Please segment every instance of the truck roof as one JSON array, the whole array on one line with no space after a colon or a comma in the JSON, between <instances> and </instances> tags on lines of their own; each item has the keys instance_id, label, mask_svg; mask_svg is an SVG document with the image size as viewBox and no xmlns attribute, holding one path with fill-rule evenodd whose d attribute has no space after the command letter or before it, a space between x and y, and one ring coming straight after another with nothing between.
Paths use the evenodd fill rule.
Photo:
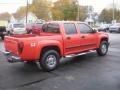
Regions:
<instances>
[{"instance_id":1,"label":"truck roof","mask_svg":"<svg viewBox=\"0 0 120 90\"><path fill-rule=\"evenodd\" d=\"M79 21L49 21L45 23L83 23L87 24L87 23Z\"/></svg>"}]
</instances>

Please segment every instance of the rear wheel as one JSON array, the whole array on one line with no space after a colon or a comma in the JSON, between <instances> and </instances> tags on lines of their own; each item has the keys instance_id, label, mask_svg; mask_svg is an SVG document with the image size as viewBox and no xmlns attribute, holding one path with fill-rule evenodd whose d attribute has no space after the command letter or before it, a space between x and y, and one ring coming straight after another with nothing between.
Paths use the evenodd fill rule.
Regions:
<instances>
[{"instance_id":1,"label":"rear wheel","mask_svg":"<svg viewBox=\"0 0 120 90\"><path fill-rule=\"evenodd\" d=\"M57 68L59 64L59 61L60 57L57 51L53 50L48 50L46 51L45 51L41 57L40 64L43 70L46 71L51 71Z\"/></svg>"},{"instance_id":2,"label":"rear wheel","mask_svg":"<svg viewBox=\"0 0 120 90\"><path fill-rule=\"evenodd\" d=\"M109 45L107 41L102 41L100 44L99 48L97 50L98 55L103 56L107 54L108 50L108 45Z\"/></svg>"}]
</instances>

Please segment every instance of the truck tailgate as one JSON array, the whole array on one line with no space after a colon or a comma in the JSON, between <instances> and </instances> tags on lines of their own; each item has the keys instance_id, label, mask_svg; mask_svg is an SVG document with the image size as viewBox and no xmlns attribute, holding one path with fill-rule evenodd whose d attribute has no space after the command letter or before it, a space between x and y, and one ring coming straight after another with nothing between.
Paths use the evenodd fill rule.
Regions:
<instances>
[{"instance_id":1,"label":"truck tailgate","mask_svg":"<svg viewBox=\"0 0 120 90\"><path fill-rule=\"evenodd\" d=\"M7 51L11 52L13 54L18 55L18 42L17 38L12 37L8 36L5 36L4 43L6 50Z\"/></svg>"}]
</instances>

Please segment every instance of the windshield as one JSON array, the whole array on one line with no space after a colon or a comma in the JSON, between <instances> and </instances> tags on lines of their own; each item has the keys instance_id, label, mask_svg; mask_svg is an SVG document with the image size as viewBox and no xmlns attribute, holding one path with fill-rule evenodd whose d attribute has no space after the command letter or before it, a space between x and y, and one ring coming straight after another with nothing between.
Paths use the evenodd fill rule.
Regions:
<instances>
[{"instance_id":1,"label":"windshield","mask_svg":"<svg viewBox=\"0 0 120 90\"><path fill-rule=\"evenodd\" d=\"M16 28L24 28L26 26L23 24L14 24L13 27Z\"/></svg>"},{"instance_id":2,"label":"windshield","mask_svg":"<svg viewBox=\"0 0 120 90\"><path fill-rule=\"evenodd\" d=\"M44 24L42 27L42 32L51 33L60 33L59 29L59 25L57 24L52 24L54 23L50 24Z\"/></svg>"}]
</instances>

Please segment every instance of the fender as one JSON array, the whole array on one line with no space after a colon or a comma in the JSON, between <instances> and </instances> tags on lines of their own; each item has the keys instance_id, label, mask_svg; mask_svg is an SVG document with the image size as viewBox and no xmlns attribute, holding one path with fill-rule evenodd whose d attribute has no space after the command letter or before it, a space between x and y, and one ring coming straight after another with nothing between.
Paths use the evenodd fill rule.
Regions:
<instances>
[{"instance_id":1,"label":"fender","mask_svg":"<svg viewBox=\"0 0 120 90\"><path fill-rule=\"evenodd\" d=\"M102 40L107 40L109 43L109 35L107 33L99 32L99 38L97 46L98 49L99 47L99 46Z\"/></svg>"},{"instance_id":2,"label":"fender","mask_svg":"<svg viewBox=\"0 0 120 90\"><path fill-rule=\"evenodd\" d=\"M40 58L40 54L43 52L41 52L44 47L55 46L57 46L60 50L60 55L63 56L64 55L63 50L63 43L59 41L55 40L44 40L46 41L43 40L38 42L38 47L36 49L36 59L39 59Z\"/></svg>"}]
</instances>

